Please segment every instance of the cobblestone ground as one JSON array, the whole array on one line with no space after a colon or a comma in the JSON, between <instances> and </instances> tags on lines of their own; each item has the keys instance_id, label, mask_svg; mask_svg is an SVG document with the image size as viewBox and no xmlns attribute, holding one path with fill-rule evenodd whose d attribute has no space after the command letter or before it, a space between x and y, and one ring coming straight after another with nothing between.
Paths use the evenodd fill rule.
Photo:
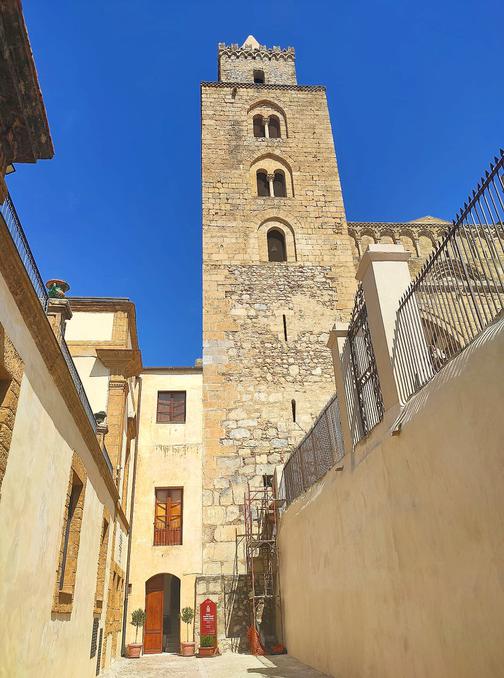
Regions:
<instances>
[{"instance_id":1,"label":"cobblestone ground","mask_svg":"<svg viewBox=\"0 0 504 678\"><path fill-rule=\"evenodd\" d=\"M301 678L327 678L325 675L307 666L288 656L262 657L229 653L218 657L205 659L191 658L185 658L169 654L151 655L137 659L119 659L105 672L101 674L102 678L162 678L174 676L184 678Z\"/></svg>"}]
</instances>

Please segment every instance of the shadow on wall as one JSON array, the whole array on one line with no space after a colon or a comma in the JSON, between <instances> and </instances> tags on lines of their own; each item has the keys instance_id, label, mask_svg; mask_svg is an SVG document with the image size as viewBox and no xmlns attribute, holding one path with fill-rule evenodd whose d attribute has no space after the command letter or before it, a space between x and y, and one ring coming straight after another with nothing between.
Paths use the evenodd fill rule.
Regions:
<instances>
[{"instance_id":1,"label":"shadow on wall","mask_svg":"<svg viewBox=\"0 0 504 678\"><path fill-rule=\"evenodd\" d=\"M232 652L243 653L248 653L249 647L248 648L247 632L249 617L249 609L247 575L236 573L224 578L223 586L224 596L224 609L226 636L230 640Z\"/></svg>"}]
</instances>

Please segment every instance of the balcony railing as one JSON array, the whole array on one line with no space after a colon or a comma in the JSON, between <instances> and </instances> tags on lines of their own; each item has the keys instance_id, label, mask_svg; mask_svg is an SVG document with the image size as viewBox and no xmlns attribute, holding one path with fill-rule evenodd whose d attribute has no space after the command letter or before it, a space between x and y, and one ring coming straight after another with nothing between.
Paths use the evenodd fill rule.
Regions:
<instances>
[{"instance_id":1,"label":"balcony railing","mask_svg":"<svg viewBox=\"0 0 504 678\"><path fill-rule=\"evenodd\" d=\"M154 546L182 545L182 529L163 526L154 525Z\"/></svg>"},{"instance_id":2,"label":"balcony railing","mask_svg":"<svg viewBox=\"0 0 504 678\"><path fill-rule=\"evenodd\" d=\"M11 197L8 195L4 203L0 205L0 212L21 260L44 312L47 312L49 297L41 276ZM89 421L96 434L97 424L83 385L81 381L76 367L67 345L62 337L60 347L75 386L76 390ZM105 446L102 450L103 456L111 474L113 473L112 465Z\"/></svg>"}]
</instances>

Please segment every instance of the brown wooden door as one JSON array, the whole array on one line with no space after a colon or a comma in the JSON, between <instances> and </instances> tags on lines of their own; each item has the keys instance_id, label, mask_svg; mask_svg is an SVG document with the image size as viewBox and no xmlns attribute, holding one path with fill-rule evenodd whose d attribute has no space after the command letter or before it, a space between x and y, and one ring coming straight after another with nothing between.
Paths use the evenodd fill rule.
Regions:
<instances>
[{"instance_id":1,"label":"brown wooden door","mask_svg":"<svg viewBox=\"0 0 504 678\"><path fill-rule=\"evenodd\" d=\"M144 629L144 646L143 650L145 654L154 653L161 653L163 650L162 646L163 632L163 610L164 588L164 575L157 575L149 580L146 585L146 617Z\"/></svg>"}]
</instances>

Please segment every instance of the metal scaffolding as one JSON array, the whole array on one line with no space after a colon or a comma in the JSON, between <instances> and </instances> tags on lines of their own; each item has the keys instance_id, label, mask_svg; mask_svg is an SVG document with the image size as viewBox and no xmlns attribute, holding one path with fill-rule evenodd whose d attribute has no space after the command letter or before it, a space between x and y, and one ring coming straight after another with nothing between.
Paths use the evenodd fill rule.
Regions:
<instances>
[{"instance_id":1,"label":"metal scaffolding","mask_svg":"<svg viewBox=\"0 0 504 678\"><path fill-rule=\"evenodd\" d=\"M245 523L245 548L250 610L250 627L257 635L264 650L269 650L280 642L281 617L280 608L280 596L278 578L277 530L278 508L282 500L277 499L272 486L252 487L248 482L245 497L244 511Z\"/></svg>"}]
</instances>

